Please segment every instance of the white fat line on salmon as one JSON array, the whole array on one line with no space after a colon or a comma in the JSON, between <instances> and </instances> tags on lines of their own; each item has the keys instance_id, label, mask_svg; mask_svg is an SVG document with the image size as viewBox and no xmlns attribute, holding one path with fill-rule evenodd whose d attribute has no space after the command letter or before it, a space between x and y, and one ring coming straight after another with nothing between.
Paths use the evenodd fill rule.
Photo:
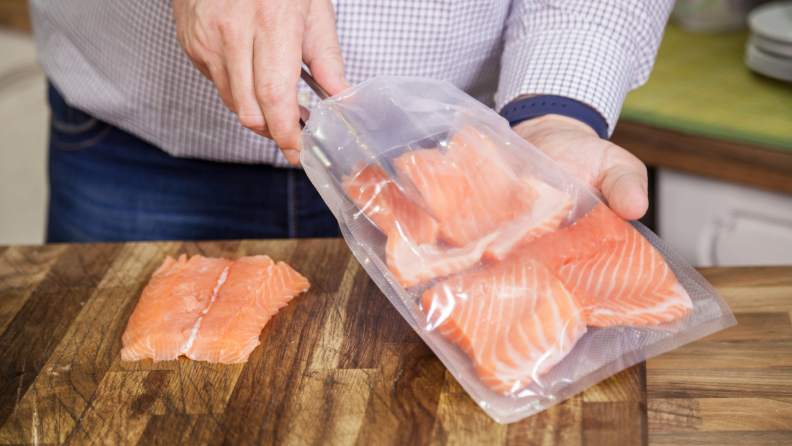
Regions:
<instances>
[{"instance_id":1,"label":"white fat line on salmon","mask_svg":"<svg viewBox=\"0 0 792 446\"><path fill-rule=\"evenodd\" d=\"M180 349L182 354L186 354L192 346L196 337L203 318L208 312L215 301L220 288L226 282L229 269L234 262L232 261L225 268L222 272L214 289L208 307L202 311L201 315L196 322L193 328L190 336L184 348Z\"/></svg>"}]
</instances>

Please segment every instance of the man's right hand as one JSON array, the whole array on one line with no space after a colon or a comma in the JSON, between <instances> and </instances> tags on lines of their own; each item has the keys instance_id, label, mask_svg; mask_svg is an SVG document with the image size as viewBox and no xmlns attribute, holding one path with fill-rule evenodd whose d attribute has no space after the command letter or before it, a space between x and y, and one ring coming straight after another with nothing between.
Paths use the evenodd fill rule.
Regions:
<instances>
[{"instance_id":1,"label":"man's right hand","mask_svg":"<svg viewBox=\"0 0 792 446\"><path fill-rule=\"evenodd\" d=\"M258 134L275 140L289 162L299 165L300 135L299 119L300 115L296 90L303 60L308 66L314 79L331 95L339 93L348 87L336 32L334 11L330 0L172 0L179 42L187 55L200 72L214 83L225 105L237 115L241 124Z\"/></svg>"}]
</instances>

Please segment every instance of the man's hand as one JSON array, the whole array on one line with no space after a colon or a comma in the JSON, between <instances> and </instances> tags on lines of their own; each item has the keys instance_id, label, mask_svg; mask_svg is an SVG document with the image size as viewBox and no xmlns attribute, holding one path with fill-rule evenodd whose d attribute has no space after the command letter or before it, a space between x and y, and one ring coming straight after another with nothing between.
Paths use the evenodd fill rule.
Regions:
<instances>
[{"instance_id":1,"label":"man's hand","mask_svg":"<svg viewBox=\"0 0 792 446\"><path fill-rule=\"evenodd\" d=\"M612 210L624 219L633 220L641 218L648 210L647 179L647 171L645 165L633 155L620 147L599 138L593 129L578 120L558 115L547 115L522 122L513 128L518 134L541 150L571 174L602 191Z\"/></svg>"},{"instance_id":2,"label":"man's hand","mask_svg":"<svg viewBox=\"0 0 792 446\"><path fill-rule=\"evenodd\" d=\"M225 105L237 115L241 124L258 134L275 140L289 162L299 165L300 135L299 119L302 112L297 103L297 88L302 61L308 65L314 78L331 96L347 88L335 24L335 16L330 0L173 0L172 4L179 42L187 55L200 72L214 83Z\"/></svg>"}]
</instances>

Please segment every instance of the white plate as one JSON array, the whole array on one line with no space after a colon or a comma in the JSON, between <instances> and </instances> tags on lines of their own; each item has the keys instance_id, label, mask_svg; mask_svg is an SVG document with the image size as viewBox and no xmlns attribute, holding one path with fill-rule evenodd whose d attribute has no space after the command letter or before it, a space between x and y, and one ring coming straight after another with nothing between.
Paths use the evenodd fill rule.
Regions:
<instances>
[{"instance_id":1,"label":"white plate","mask_svg":"<svg viewBox=\"0 0 792 446\"><path fill-rule=\"evenodd\" d=\"M779 41L766 38L756 34L752 34L748 42L749 44L766 53L767 53L785 58L792 58L792 44L787 44Z\"/></svg>"},{"instance_id":2,"label":"white plate","mask_svg":"<svg viewBox=\"0 0 792 446\"><path fill-rule=\"evenodd\" d=\"M766 53L758 49L749 43L746 47L745 62L749 67L755 71L770 77L792 82L792 59L783 58Z\"/></svg>"},{"instance_id":3,"label":"white plate","mask_svg":"<svg viewBox=\"0 0 792 446\"><path fill-rule=\"evenodd\" d=\"M749 28L755 33L767 38L787 43L792 44L792 2L785 1L769 3L758 7L752 10L748 17Z\"/></svg>"}]
</instances>

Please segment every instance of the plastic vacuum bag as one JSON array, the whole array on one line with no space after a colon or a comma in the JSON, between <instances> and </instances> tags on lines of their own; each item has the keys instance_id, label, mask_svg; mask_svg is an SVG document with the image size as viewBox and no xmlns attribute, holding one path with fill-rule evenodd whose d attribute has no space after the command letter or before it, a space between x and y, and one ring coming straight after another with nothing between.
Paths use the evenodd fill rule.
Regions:
<instances>
[{"instance_id":1,"label":"plastic vacuum bag","mask_svg":"<svg viewBox=\"0 0 792 446\"><path fill-rule=\"evenodd\" d=\"M552 406L634 364L737 323L719 294L695 271L641 223L623 221L607 207L598 191L580 182L511 130L505 119L450 84L434 80L399 77L376 77L317 105L303 131L301 160L306 172L338 220L347 244L378 286L477 403L498 423L514 422Z\"/></svg>"}]
</instances>

